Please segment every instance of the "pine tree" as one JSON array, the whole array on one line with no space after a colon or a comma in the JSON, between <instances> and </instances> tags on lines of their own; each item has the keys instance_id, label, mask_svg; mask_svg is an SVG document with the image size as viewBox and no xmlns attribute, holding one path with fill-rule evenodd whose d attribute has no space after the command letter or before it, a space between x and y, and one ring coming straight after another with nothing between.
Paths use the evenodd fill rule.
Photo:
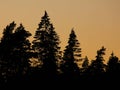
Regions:
<instances>
[{"instance_id":1,"label":"pine tree","mask_svg":"<svg viewBox=\"0 0 120 90\"><path fill-rule=\"evenodd\" d=\"M28 39L31 35L31 33L30 32L25 30L24 26L21 24L20 25L20 26L16 28L15 32L14 30L13 38L13 42L14 44L11 56L12 60L13 61L11 61L14 68L16 68L16 73L17 71L18 75L22 75L26 74L28 69L30 65L29 64L30 53L30 49L31 45L29 39Z\"/></svg>"},{"instance_id":2,"label":"pine tree","mask_svg":"<svg viewBox=\"0 0 120 90\"><path fill-rule=\"evenodd\" d=\"M22 23L15 31L15 26L16 26L15 22L11 22L13 23L10 23L10 25L7 25L3 32L3 36L0 43L0 57L1 63L0 61L1 67L1 75L3 76L1 76L5 82L10 78L11 80L17 76L18 75L20 76L26 73L27 68L30 66L28 66L29 60L28 62L29 56L28 54L29 50L30 44L28 39L25 38L28 38L31 34L27 31L26 31L22 25Z\"/></svg>"},{"instance_id":3,"label":"pine tree","mask_svg":"<svg viewBox=\"0 0 120 90\"><path fill-rule=\"evenodd\" d=\"M70 34L69 37L68 44L65 49L63 55L63 63L61 65L61 69L63 73L63 75L67 76L66 75L68 76L66 77L75 77L79 75L79 70L78 61L81 60L81 48L79 47L80 43L78 42L77 37L73 29L72 29Z\"/></svg>"},{"instance_id":4,"label":"pine tree","mask_svg":"<svg viewBox=\"0 0 120 90\"><path fill-rule=\"evenodd\" d=\"M88 72L87 71L89 67L89 60L87 56L85 56L84 60L83 58L82 67L80 68L80 72L82 77L86 77L86 76Z\"/></svg>"},{"instance_id":5,"label":"pine tree","mask_svg":"<svg viewBox=\"0 0 120 90\"><path fill-rule=\"evenodd\" d=\"M85 69L87 69L89 65L89 61L87 56L86 56L82 64L82 68Z\"/></svg>"},{"instance_id":6,"label":"pine tree","mask_svg":"<svg viewBox=\"0 0 120 90\"><path fill-rule=\"evenodd\" d=\"M106 47L105 49L103 45L102 48L97 51L97 53L96 60L93 60L91 63L91 64L88 69L89 73L88 71L89 74L98 76L103 74L105 71L106 65L104 64L104 60L103 55L105 55L105 53Z\"/></svg>"},{"instance_id":7,"label":"pine tree","mask_svg":"<svg viewBox=\"0 0 120 90\"><path fill-rule=\"evenodd\" d=\"M60 49L59 45L60 41L59 42L59 37L55 31L55 27L54 29L52 22L51 24L50 19L46 11L45 12L45 13L43 17L42 16L41 21L38 26L39 26L36 31L33 42L33 48L35 51L36 53L37 51L38 60L42 62L42 69L43 73L47 73L46 75L48 74L50 76L53 75L55 75L56 74L58 69L57 64L58 61L60 57Z\"/></svg>"},{"instance_id":8,"label":"pine tree","mask_svg":"<svg viewBox=\"0 0 120 90\"><path fill-rule=\"evenodd\" d=\"M115 56L113 52L112 53L107 63L107 73L114 75L119 73L120 71L120 65L119 58L116 56Z\"/></svg>"},{"instance_id":9,"label":"pine tree","mask_svg":"<svg viewBox=\"0 0 120 90\"><path fill-rule=\"evenodd\" d=\"M14 21L12 22L8 25L6 27L3 31L3 35L1 39L0 46L0 79L1 77L0 81L5 82L7 82L8 78L11 74L10 73L10 63L9 65L10 61L10 56L12 49L13 45L12 41L13 35L13 31L16 25L16 24Z\"/></svg>"},{"instance_id":10,"label":"pine tree","mask_svg":"<svg viewBox=\"0 0 120 90\"><path fill-rule=\"evenodd\" d=\"M13 43L11 43L13 36L13 32L16 25L14 21L13 22L6 26L6 27L3 32L3 35L1 39L0 46L0 58L3 59L3 57L5 61L5 57L7 61L8 59L10 58L6 56L9 56L6 54L9 54Z\"/></svg>"}]
</instances>

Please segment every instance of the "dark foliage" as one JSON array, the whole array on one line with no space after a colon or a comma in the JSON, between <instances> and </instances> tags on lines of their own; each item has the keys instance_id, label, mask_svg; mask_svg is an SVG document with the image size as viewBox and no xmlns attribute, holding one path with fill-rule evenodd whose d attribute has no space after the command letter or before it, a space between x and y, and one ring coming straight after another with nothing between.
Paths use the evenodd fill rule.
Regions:
<instances>
[{"instance_id":1,"label":"dark foliage","mask_svg":"<svg viewBox=\"0 0 120 90\"><path fill-rule=\"evenodd\" d=\"M57 66L59 59L60 61L60 49L59 45L60 41L59 42L59 37L55 31L53 26L51 22L50 23L50 19L46 11L45 12L45 13L43 17L42 16L41 21L38 26L39 26L37 30L36 31L33 42L33 46L32 46L34 51L35 51L38 57L38 60L41 62L42 66L41 64L41 69L40 69L42 73L41 76L44 73L43 77L44 76L48 76L45 78L50 77L56 77L53 75L57 74L58 70L58 64Z\"/></svg>"},{"instance_id":2,"label":"dark foliage","mask_svg":"<svg viewBox=\"0 0 120 90\"><path fill-rule=\"evenodd\" d=\"M37 29L35 33L34 39L31 44L30 40L29 42L29 37L32 36L30 32L26 30L22 24L16 28L16 24L14 21L12 22L8 25L6 27L3 31L3 35L0 42L0 89L25 89L25 87L30 88L35 88L33 89L41 88L48 89L46 88L53 89L59 89L57 88L65 89L65 87L70 88L83 88L85 89L87 85L92 85L88 88L94 89L95 87L93 86L99 86L99 88L103 89L103 87L108 86L105 84L109 84L109 86L108 87L116 85L115 89L117 86L117 82L120 81L120 62L119 58L112 53L107 63L105 65L103 55L105 55L106 48L103 47L98 50L97 51L96 59L95 60L91 60L90 64L87 55L83 60L81 56L81 51L80 44L78 40L74 30L72 29L70 34L69 36L68 45L66 45L65 49L62 54L62 52L59 45L60 43L59 37L57 34L53 25L50 21L50 19L46 11L45 10L45 14L42 17ZM81 68L79 64L82 60Z\"/></svg>"},{"instance_id":3,"label":"dark foliage","mask_svg":"<svg viewBox=\"0 0 120 90\"><path fill-rule=\"evenodd\" d=\"M75 78L79 76L80 72L78 64L78 62L81 58L81 48L79 46L80 43L78 41L75 33L73 29L72 29L69 37L68 44L66 47L66 49L64 51L63 57L63 61L61 65L61 71L63 76L66 76L64 77L70 79L74 77Z\"/></svg>"}]
</instances>

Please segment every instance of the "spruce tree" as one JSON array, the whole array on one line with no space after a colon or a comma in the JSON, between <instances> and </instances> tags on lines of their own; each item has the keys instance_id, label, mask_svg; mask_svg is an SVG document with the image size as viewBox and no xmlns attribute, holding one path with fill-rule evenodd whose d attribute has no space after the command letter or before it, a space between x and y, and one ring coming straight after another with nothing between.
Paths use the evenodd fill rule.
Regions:
<instances>
[{"instance_id":1,"label":"spruce tree","mask_svg":"<svg viewBox=\"0 0 120 90\"><path fill-rule=\"evenodd\" d=\"M16 76L20 76L25 74L27 69L28 69L29 65L28 67L29 61L28 62L29 57L28 53L29 51L30 43L28 39L27 39L31 34L27 31L26 31L22 25L21 23L20 25L16 30L15 27L16 25L14 21L13 22L9 24L11 25L7 25L3 32L3 36L0 43L0 57L1 71L0 69L2 77L4 81L8 81L6 80L11 79L12 81L13 77L15 81L16 77Z\"/></svg>"},{"instance_id":2,"label":"spruce tree","mask_svg":"<svg viewBox=\"0 0 120 90\"><path fill-rule=\"evenodd\" d=\"M81 72L85 74L89 66L89 61L87 56L86 55L82 64Z\"/></svg>"},{"instance_id":3,"label":"spruce tree","mask_svg":"<svg viewBox=\"0 0 120 90\"><path fill-rule=\"evenodd\" d=\"M72 29L70 34L69 37L68 44L65 48L63 55L63 63L61 65L61 70L64 76L72 78L79 76L79 70L78 61L81 60L81 48L79 46L80 44L78 40L77 41L77 37L73 29Z\"/></svg>"},{"instance_id":4,"label":"spruce tree","mask_svg":"<svg viewBox=\"0 0 120 90\"><path fill-rule=\"evenodd\" d=\"M3 32L3 36L2 36L0 44L0 55L1 61L3 58L5 62L5 57L7 61L9 58L7 54L9 54L11 50L11 48L13 45L11 44L14 44L10 42L12 42L13 34L14 29L16 25L16 24L13 20L13 22L6 26L6 27Z\"/></svg>"},{"instance_id":5,"label":"spruce tree","mask_svg":"<svg viewBox=\"0 0 120 90\"><path fill-rule=\"evenodd\" d=\"M89 60L87 56L85 56L84 60L83 58L82 67L80 69L81 76L86 77L88 68L89 68Z\"/></svg>"},{"instance_id":6,"label":"spruce tree","mask_svg":"<svg viewBox=\"0 0 120 90\"><path fill-rule=\"evenodd\" d=\"M82 64L82 68L86 68L84 69L88 68L89 64L89 61L87 56L86 56Z\"/></svg>"},{"instance_id":7,"label":"spruce tree","mask_svg":"<svg viewBox=\"0 0 120 90\"><path fill-rule=\"evenodd\" d=\"M41 71L42 69L42 73L44 73L45 75L52 76L56 74L58 69L58 65L57 64L60 57L60 49L59 44L60 42L59 37L56 32L54 26L53 28L53 24L50 21L50 19L46 11L45 12L44 16L41 17L41 22L39 24L34 37L33 44L33 48L36 53L37 53L38 59L41 62L42 66Z\"/></svg>"},{"instance_id":8,"label":"spruce tree","mask_svg":"<svg viewBox=\"0 0 120 90\"><path fill-rule=\"evenodd\" d=\"M30 49L31 45L29 39L28 39L31 35L31 33L25 29L23 25L21 23L20 26L15 29L13 36L13 42L14 44L11 56L12 61L11 61L13 66L14 66L15 69L16 67L16 73L18 73L18 75L23 75L27 73L27 69L28 70L30 65L29 64L30 53Z\"/></svg>"},{"instance_id":9,"label":"spruce tree","mask_svg":"<svg viewBox=\"0 0 120 90\"><path fill-rule=\"evenodd\" d=\"M112 51L111 57L110 55L108 62L107 63L107 71L106 72L110 75L114 75L117 74L115 75L120 74L120 65L119 58L117 56L116 57Z\"/></svg>"},{"instance_id":10,"label":"spruce tree","mask_svg":"<svg viewBox=\"0 0 120 90\"><path fill-rule=\"evenodd\" d=\"M92 61L88 69L88 73L92 75L99 76L99 75L103 75L105 71L106 65L104 64L104 60L103 55L105 55L106 47L105 49L103 45L102 48L97 51L97 53L96 60L92 60Z\"/></svg>"},{"instance_id":11,"label":"spruce tree","mask_svg":"<svg viewBox=\"0 0 120 90\"><path fill-rule=\"evenodd\" d=\"M16 24L14 21L12 22L8 25L6 27L3 31L3 35L1 39L0 46L0 79L1 77L0 81L2 81L2 83L7 82L9 76L11 76L10 72L11 74L10 65L11 65L10 62L10 56L13 46L12 40L13 36L13 32L16 25Z\"/></svg>"}]
</instances>

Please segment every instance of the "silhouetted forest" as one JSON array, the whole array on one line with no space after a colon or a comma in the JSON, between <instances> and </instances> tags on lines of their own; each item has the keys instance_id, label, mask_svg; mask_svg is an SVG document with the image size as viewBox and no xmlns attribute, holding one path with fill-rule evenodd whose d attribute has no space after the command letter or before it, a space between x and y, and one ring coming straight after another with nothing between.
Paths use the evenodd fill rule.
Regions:
<instances>
[{"instance_id":1,"label":"silhouetted forest","mask_svg":"<svg viewBox=\"0 0 120 90\"><path fill-rule=\"evenodd\" d=\"M53 25L50 21L50 19L46 11L42 17L37 29L36 29L34 37L32 42L29 41L29 37L33 36L32 35L29 31L26 30L22 23L17 27L15 21L12 22L4 28L0 42L0 87L12 87L19 86L18 88L25 86L35 86L42 87L42 85L47 85L53 83L56 85L55 83L59 84L59 88L60 87L66 83L70 83L68 84L71 85L74 83L82 84L89 85L87 84L93 82L93 84L100 82L102 83L115 82L120 80L120 60L112 51L108 61L106 59L107 63L104 62L104 57L106 49L103 45L102 47L97 50L96 51L96 56L95 60L91 60L86 56L84 59L81 54L82 51L79 40L78 40L74 29L71 29L68 39L67 45L65 47L64 51L61 51L59 35L57 33Z\"/></svg>"}]
</instances>

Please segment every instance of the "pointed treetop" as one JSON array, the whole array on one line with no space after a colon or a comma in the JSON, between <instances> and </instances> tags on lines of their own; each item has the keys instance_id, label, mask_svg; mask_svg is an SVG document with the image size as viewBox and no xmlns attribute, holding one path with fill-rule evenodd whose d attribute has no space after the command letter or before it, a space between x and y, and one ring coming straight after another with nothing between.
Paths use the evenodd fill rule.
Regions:
<instances>
[{"instance_id":1,"label":"pointed treetop","mask_svg":"<svg viewBox=\"0 0 120 90\"><path fill-rule=\"evenodd\" d=\"M21 26L23 26L21 22L20 25Z\"/></svg>"},{"instance_id":2,"label":"pointed treetop","mask_svg":"<svg viewBox=\"0 0 120 90\"><path fill-rule=\"evenodd\" d=\"M74 27L73 29L72 27L71 32L76 33L74 31Z\"/></svg>"},{"instance_id":3,"label":"pointed treetop","mask_svg":"<svg viewBox=\"0 0 120 90\"><path fill-rule=\"evenodd\" d=\"M22 23L20 23L19 27L24 28L24 27Z\"/></svg>"},{"instance_id":4,"label":"pointed treetop","mask_svg":"<svg viewBox=\"0 0 120 90\"><path fill-rule=\"evenodd\" d=\"M44 16L48 16L46 9L44 15Z\"/></svg>"},{"instance_id":5,"label":"pointed treetop","mask_svg":"<svg viewBox=\"0 0 120 90\"><path fill-rule=\"evenodd\" d=\"M102 48L103 50L107 50L106 49L103 45Z\"/></svg>"},{"instance_id":6,"label":"pointed treetop","mask_svg":"<svg viewBox=\"0 0 120 90\"><path fill-rule=\"evenodd\" d=\"M24 28L21 22L20 24L15 31L16 32L21 32L19 31L24 30Z\"/></svg>"},{"instance_id":7,"label":"pointed treetop","mask_svg":"<svg viewBox=\"0 0 120 90\"><path fill-rule=\"evenodd\" d=\"M112 50L111 56L113 57L114 56L114 52Z\"/></svg>"},{"instance_id":8,"label":"pointed treetop","mask_svg":"<svg viewBox=\"0 0 120 90\"><path fill-rule=\"evenodd\" d=\"M15 21L13 21L9 24L15 24Z\"/></svg>"},{"instance_id":9,"label":"pointed treetop","mask_svg":"<svg viewBox=\"0 0 120 90\"><path fill-rule=\"evenodd\" d=\"M20 22L20 27L24 28L23 24L21 23Z\"/></svg>"},{"instance_id":10,"label":"pointed treetop","mask_svg":"<svg viewBox=\"0 0 120 90\"><path fill-rule=\"evenodd\" d=\"M6 28L4 28L3 34L9 33L8 32L12 34L14 29L16 25L15 21L12 21L8 26L7 24Z\"/></svg>"},{"instance_id":11,"label":"pointed treetop","mask_svg":"<svg viewBox=\"0 0 120 90\"><path fill-rule=\"evenodd\" d=\"M72 37L76 38L76 34L75 33L74 28L72 28L71 31L70 37Z\"/></svg>"},{"instance_id":12,"label":"pointed treetop","mask_svg":"<svg viewBox=\"0 0 120 90\"><path fill-rule=\"evenodd\" d=\"M88 58L89 57L85 56L85 60L88 60Z\"/></svg>"},{"instance_id":13,"label":"pointed treetop","mask_svg":"<svg viewBox=\"0 0 120 90\"><path fill-rule=\"evenodd\" d=\"M73 29L72 27L71 32L70 37L72 33L74 36L75 34L74 27Z\"/></svg>"},{"instance_id":14,"label":"pointed treetop","mask_svg":"<svg viewBox=\"0 0 120 90\"><path fill-rule=\"evenodd\" d=\"M13 26L11 25L15 26L16 26L16 25L15 21L12 21L9 26Z\"/></svg>"}]
</instances>

